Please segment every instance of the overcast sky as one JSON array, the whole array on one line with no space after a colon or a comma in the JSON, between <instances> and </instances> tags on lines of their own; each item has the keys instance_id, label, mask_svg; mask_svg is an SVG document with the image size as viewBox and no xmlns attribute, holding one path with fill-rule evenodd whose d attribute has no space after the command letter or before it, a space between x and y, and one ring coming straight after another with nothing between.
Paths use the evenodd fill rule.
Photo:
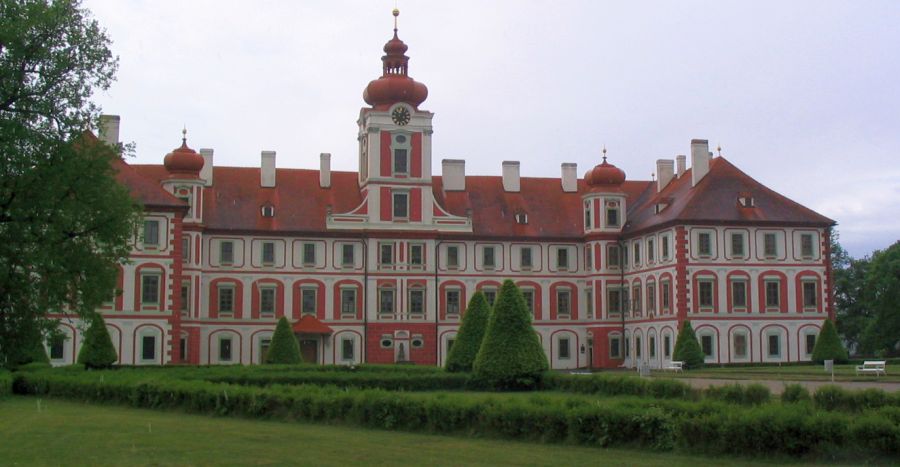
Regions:
<instances>
[{"instance_id":1,"label":"overcast sky","mask_svg":"<svg viewBox=\"0 0 900 467\"><path fill-rule=\"evenodd\" d=\"M500 175L502 160L520 160L522 176L559 176L561 162L577 162L580 175L598 162L604 144L611 162L624 169L631 180L649 180L657 159L688 153L691 138L705 138L734 164L767 186L838 221L842 244L857 258L900 239L900 1L686 1L400 1L399 37L409 45L410 75L428 86L430 96L420 108L435 112L433 144L435 175L443 158L465 158L467 174ZM84 0L106 29L121 60L117 83L96 97L106 113L122 115L121 140L137 143L136 163L161 163L165 154L180 144L182 125L187 125L189 146L215 148L215 165L258 166L261 150L276 150L278 167L318 168L318 153L331 151L333 169L357 171L356 123L365 84L381 75L381 48L391 36L393 1L162 1Z\"/></svg>"}]
</instances>

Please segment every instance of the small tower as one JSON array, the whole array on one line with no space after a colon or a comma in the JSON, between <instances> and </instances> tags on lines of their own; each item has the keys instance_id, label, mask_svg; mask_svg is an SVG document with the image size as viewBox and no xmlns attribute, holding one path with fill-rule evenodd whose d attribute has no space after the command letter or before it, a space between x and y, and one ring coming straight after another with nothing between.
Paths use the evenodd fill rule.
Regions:
<instances>
[{"instance_id":1,"label":"small tower","mask_svg":"<svg viewBox=\"0 0 900 467\"><path fill-rule=\"evenodd\" d=\"M584 222L584 233L605 232L621 232L626 221L625 216L625 193L620 189L626 178L625 172L607 161L606 148L603 148L602 162L587 172L584 177L589 191L583 196Z\"/></svg>"},{"instance_id":2,"label":"small tower","mask_svg":"<svg viewBox=\"0 0 900 467\"><path fill-rule=\"evenodd\" d=\"M200 177L200 172L204 165L204 158L186 145L186 128L183 132L182 145L165 156L164 163L168 176L162 183L163 188L178 198L186 202L190 207L183 220L185 223L202 222L200 207L201 192L204 182Z\"/></svg>"}]
</instances>

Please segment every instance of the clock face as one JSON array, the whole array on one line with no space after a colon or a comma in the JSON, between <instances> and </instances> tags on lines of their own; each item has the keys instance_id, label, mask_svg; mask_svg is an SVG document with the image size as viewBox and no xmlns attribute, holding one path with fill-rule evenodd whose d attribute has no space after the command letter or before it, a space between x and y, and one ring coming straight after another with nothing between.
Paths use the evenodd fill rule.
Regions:
<instances>
[{"instance_id":1,"label":"clock face","mask_svg":"<svg viewBox=\"0 0 900 467\"><path fill-rule=\"evenodd\" d=\"M404 107L398 107L393 110L392 115L392 119L395 124L403 126L409 123L411 117L409 111Z\"/></svg>"}]
</instances>

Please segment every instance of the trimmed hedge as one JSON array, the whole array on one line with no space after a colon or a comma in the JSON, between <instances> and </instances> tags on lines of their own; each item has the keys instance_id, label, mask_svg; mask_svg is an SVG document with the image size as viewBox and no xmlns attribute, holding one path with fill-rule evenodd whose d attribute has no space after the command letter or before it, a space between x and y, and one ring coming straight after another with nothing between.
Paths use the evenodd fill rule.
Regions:
<instances>
[{"instance_id":1,"label":"trimmed hedge","mask_svg":"<svg viewBox=\"0 0 900 467\"><path fill-rule=\"evenodd\" d=\"M265 357L265 364L297 364L302 362L299 346L296 336L292 332L291 327L286 317L282 316L279 320L271 340L267 355Z\"/></svg>"},{"instance_id":2,"label":"trimmed hedge","mask_svg":"<svg viewBox=\"0 0 900 467\"><path fill-rule=\"evenodd\" d=\"M892 456L900 445L900 412L890 407L858 414L818 411L810 404L765 404L753 408L708 401L698 402L630 398L600 399L558 397L537 393L531 396L409 393L379 390L341 389L331 386L307 385L258 387L152 377L154 372L109 371L85 372L46 370L17 373L14 388L19 393L97 402L108 402L153 409L175 409L202 414L339 423L373 428L575 444L600 447L625 446L662 450L681 449L698 452L763 456L780 455L802 456L839 450L869 450Z\"/></svg>"},{"instance_id":3,"label":"trimmed hedge","mask_svg":"<svg viewBox=\"0 0 900 467\"><path fill-rule=\"evenodd\" d=\"M691 321L684 321L677 337L675 347L673 353L673 360L682 361L685 368L690 369L700 368L704 365L705 359L702 349L690 322Z\"/></svg>"},{"instance_id":4,"label":"trimmed hedge","mask_svg":"<svg viewBox=\"0 0 900 467\"><path fill-rule=\"evenodd\" d=\"M813 395L813 400L816 407L825 410L832 411L837 410L853 412L858 412L885 407L900 407L900 392L889 393L882 390L873 388L849 391L834 385L826 385L818 388Z\"/></svg>"},{"instance_id":5,"label":"trimmed hedge","mask_svg":"<svg viewBox=\"0 0 900 467\"><path fill-rule=\"evenodd\" d=\"M745 385L736 383L729 385L707 387L704 391L704 395L708 398L714 400L719 400L735 404L748 405L760 405L771 401L771 392L767 387L760 384L751 384Z\"/></svg>"},{"instance_id":6,"label":"trimmed hedge","mask_svg":"<svg viewBox=\"0 0 900 467\"><path fill-rule=\"evenodd\" d=\"M356 388L413 391L444 390L461 390L466 388L469 378L469 374L454 373L412 374L408 373L332 372L297 372L278 374L238 374L206 377L201 379L212 382L255 386L290 385L302 385L306 384L321 385L331 385L343 388L351 387Z\"/></svg>"},{"instance_id":7,"label":"trimmed hedge","mask_svg":"<svg viewBox=\"0 0 900 467\"><path fill-rule=\"evenodd\" d=\"M546 373L542 381L542 389L575 393L614 396L625 395L649 397L664 399L698 400L700 396L700 391L683 382L673 379L648 379L631 376L602 374L578 375L555 373Z\"/></svg>"},{"instance_id":8,"label":"trimmed hedge","mask_svg":"<svg viewBox=\"0 0 900 467\"><path fill-rule=\"evenodd\" d=\"M448 372L471 372L473 364L481 346L486 330L490 316L491 308L483 292L477 291L470 300L464 315L454 343L447 356L445 367Z\"/></svg>"},{"instance_id":9,"label":"trimmed hedge","mask_svg":"<svg viewBox=\"0 0 900 467\"><path fill-rule=\"evenodd\" d=\"M108 368L114 365L118 357L118 355L112 342L101 313L93 312L90 318L90 325L84 334L84 340L77 358L77 363L82 364L88 368Z\"/></svg>"},{"instance_id":10,"label":"trimmed hedge","mask_svg":"<svg viewBox=\"0 0 900 467\"><path fill-rule=\"evenodd\" d=\"M815 341L813 352L811 357L812 361L821 364L825 360L833 360L837 363L842 363L847 361L848 357L848 352L844 347L833 323L830 319L826 319L818 336Z\"/></svg>"}]
</instances>

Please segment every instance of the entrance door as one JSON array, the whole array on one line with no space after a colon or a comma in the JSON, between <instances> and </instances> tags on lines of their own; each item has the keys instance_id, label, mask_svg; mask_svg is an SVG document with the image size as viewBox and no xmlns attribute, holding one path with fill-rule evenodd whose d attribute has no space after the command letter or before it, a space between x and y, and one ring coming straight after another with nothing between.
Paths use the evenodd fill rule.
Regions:
<instances>
[{"instance_id":1,"label":"entrance door","mask_svg":"<svg viewBox=\"0 0 900 467\"><path fill-rule=\"evenodd\" d=\"M314 339L300 339L300 349L303 361L303 362L308 363L319 363L318 356L318 341Z\"/></svg>"}]
</instances>

